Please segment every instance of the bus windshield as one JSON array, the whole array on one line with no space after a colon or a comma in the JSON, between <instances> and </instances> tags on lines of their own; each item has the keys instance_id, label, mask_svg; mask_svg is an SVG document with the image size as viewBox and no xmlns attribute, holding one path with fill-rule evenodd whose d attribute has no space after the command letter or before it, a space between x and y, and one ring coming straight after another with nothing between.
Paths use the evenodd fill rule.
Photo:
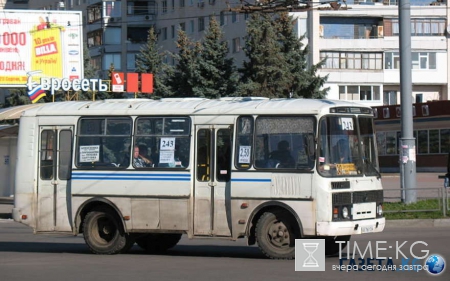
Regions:
<instances>
[{"instance_id":1,"label":"bus windshield","mask_svg":"<svg viewBox=\"0 0 450 281\"><path fill-rule=\"evenodd\" d=\"M324 176L328 177L356 175L376 176L380 176L376 154L375 145L375 138L372 119L368 117L344 116L328 116L321 119L319 126L319 153L318 157L319 173Z\"/></svg>"}]
</instances>

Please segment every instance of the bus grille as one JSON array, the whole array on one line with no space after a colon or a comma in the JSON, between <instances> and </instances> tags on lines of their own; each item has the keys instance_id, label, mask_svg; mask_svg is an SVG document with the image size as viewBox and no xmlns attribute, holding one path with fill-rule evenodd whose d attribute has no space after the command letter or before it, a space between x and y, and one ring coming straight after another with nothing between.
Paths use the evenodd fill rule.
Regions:
<instances>
[{"instance_id":1,"label":"bus grille","mask_svg":"<svg viewBox=\"0 0 450 281\"><path fill-rule=\"evenodd\" d=\"M375 202L379 203L383 202L383 190L376 190L372 191L368 191L348 192L333 193L332 198L333 205L346 205L356 203Z\"/></svg>"}]
</instances>

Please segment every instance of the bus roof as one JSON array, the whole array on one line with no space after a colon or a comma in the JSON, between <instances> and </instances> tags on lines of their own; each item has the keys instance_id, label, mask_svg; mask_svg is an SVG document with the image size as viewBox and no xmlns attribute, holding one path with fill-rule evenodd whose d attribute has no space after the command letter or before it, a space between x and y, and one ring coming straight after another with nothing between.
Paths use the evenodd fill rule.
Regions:
<instances>
[{"instance_id":1,"label":"bus roof","mask_svg":"<svg viewBox=\"0 0 450 281\"><path fill-rule=\"evenodd\" d=\"M272 99L257 97L242 97L236 98L228 97L219 99L189 98L164 98L159 100L147 99L113 99L97 101L69 101L49 103L25 111L22 116L93 116L116 115L211 115L219 114L222 115L265 114L325 114L330 112L328 108L337 107L359 107L370 108L364 105L343 101L320 99Z\"/></svg>"}]
</instances>

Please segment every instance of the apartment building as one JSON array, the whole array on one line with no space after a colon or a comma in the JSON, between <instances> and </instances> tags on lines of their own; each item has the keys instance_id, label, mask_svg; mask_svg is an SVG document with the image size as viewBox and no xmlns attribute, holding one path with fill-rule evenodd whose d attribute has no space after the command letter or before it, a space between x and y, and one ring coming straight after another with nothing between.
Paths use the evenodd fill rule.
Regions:
<instances>
[{"instance_id":1,"label":"apartment building","mask_svg":"<svg viewBox=\"0 0 450 281\"><path fill-rule=\"evenodd\" d=\"M308 37L312 51L311 56L313 62L317 63L324 58L326 62L320 71L320 75L328 75L328 81L326 86L331 87L327 98L356 101L373 106L400 104L400 79L399 26L398 7L396 1L371 2L365 1L350 0L338 10L319 8L307 13L292 13L297 19L297 28L299 36L309 32ZM448 9L446 3L429 0L412 0L410 13L411 19L412 94L413 101L417 103L438 100L449 100L449 64L448 47L449 43L447 23Z\"/></svg>"},{"instance_id":2,"label":"apartment building","mask_svg":"<svg viewBox=\"0 0 450 281\"><path fill-rule=\"evenodd\" d=\"M153 26L157 32L161 50L176 52L176 42L178 29L184 30L192 40L200 40L203 36L205 30L208 26L210 17L214 15L222 27L230 48L230 56L235 57L237 62L244 60L244 54L241 48L245 34L245 21L248 15L228 11L229 7L225 1L221 0L131 0L113 1L91 0L67 0L63 1L47 0L34 1L18 0L14 0L6 2L5 9L79 10L83 12L83 28L85 32L85 37L94 66L99 70L98 76L105 79L112 62L116 71L131 72L135 70L135 57L140 52L142 44L146 44L149 26ZM165 59L167 63L175 63L168 55Z\"/></svg>"}]
</instances>

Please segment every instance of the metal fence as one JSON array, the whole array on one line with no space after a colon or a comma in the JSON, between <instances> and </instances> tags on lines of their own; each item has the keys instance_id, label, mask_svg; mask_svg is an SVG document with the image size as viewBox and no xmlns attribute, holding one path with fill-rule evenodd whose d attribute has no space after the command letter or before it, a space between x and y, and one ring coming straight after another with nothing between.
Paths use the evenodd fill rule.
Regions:
<instances>
[{"instance_id":1,"label":"metal fence","mask_svg":"<svg viewBox=\"0 0 450 281\"><path fill-rule=\"evenodd\" d=\"M397 213L420 212L442 212L442 215L445 217L450 210L450 188L439 187L432 187L428 188L412 188L407 190L415 190L417 197L417 201L431 199L436 199L436 207L431 206L431 207L420 209L413 209L395 210L383 211L386 213ZM384 203L390 203L403 202L402 198L405 198L405 188L384 188Z\"/></svg>"}]
</instances>

